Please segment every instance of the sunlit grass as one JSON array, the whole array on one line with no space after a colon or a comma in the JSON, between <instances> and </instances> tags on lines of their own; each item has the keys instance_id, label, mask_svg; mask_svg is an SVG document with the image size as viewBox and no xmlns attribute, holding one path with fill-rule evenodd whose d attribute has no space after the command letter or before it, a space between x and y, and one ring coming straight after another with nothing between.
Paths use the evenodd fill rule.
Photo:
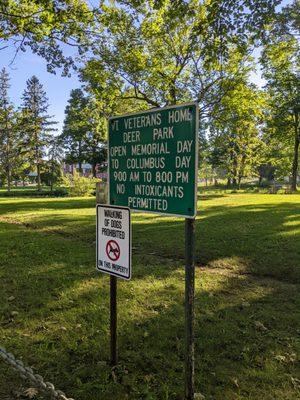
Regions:
<instances>
[{"instance_id":1,"label":"sunlit grass","mask_svg":"<svg viewBox=\"0 0 300 400\"><path fill-rule=\"evenodd\" d=\"M133 217L133 279L128 282L118 280L119 365L113 373L109 365L109 276L95 272L95 199L5 198L0 201L0 343L76 400L98 400L182 399L184 380L184 221L178 218L136 213ZM196 223L196 360L196 390L211 400L295 400L300 399L299 371L300 287L300 246L299 237L300 195L284 195L240 194L202 192L198 203L199 213ZM0 361L0 399L11 396L12 391L24 383Z\"/></svg>"}]
</instances>

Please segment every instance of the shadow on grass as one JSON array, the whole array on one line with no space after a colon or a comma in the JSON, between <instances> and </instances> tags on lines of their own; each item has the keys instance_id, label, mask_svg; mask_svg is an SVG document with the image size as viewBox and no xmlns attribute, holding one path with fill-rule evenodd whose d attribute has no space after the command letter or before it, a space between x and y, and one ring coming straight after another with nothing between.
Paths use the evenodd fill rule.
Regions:
<instances>
[{"instance_id":1,"label":"shadow on grass","mask_svg":"<svg viewBox=\"0 0 300 400\"><path fill-rule=\"evenodd\" d=\"M183 372L184 358L184 318L183 267L176 268L170 263L163 266L151 265L153 259L148 260L134 259L138 277L129 282L119 282L118 289L119 324L119 363L112 376L108 365L109 345L108 321L109 317L108 298L108 277L101 275L94 279L83 270L77 272L81 285L77 286L72 278L58 295L54 285L61 285L68 275L64 267L54 280L44 277L49 289L40 291L40 281L36 273L28 280L22 275L20 295L26 296L19 310L22 317L0 326L6 330L5 345L15 352L67 393L78 400L161 399L182 399L184 380ZM264 281L260 282L249 277L214 276L198 270L196 276L196 388L209 398L216 400L231 400L240 399L267 400L274 399L297 400L298 392L292 383L298 372L295 356L297 349L299 293L297 287ZM35 303L33 293L40 297L40 304ZM151 278L145 272L150 265L152 272ZM32 296L30 303L26 297L30 290ZM16 330L17 334L9 338L9 333ZM30 330L31 335L21 335ZM65 267L71 266L73 259Z\"/></svg>"},{"instance_id":2,"label":"shadow on grass","mask_svg":"<svg viewBox=\"0 0 300 400\"><path fill-rule=\"evenodd\" d=\"M204 211L200 211L196 223L196 262L200 265L207 265L213 268L222 268L238 270L244 273L252 273L263 276L268 276L292 282L300 282L300 237L299 228L300 208L299 203L286 202L279 204L262 204L235 206L222 205L209 207ZM62 200L39 201L37 204L28 202L7 206L15 211L23 211L34 210L38 213L32 220L36 233L40 232L59 233L66 239L70 239L80 245L82 240L92 248L91 253L94 258L95 228L95 215L76 215L76 209L93 207L93 199L68 199L68 201ZM184 221L174 218L134 213L133 218L133 238L134 254L153 254L159 257L183 260L184 256ZM67 215L61 214L38 214L39 210L57 210L75 210ZM21 233L18 241L22 242L25 233ZM26 236L30 237L30 227L26 232ZM5 208L6 214L11 209ZM64 245L60 241L57 246Z\"/></svg>"},{"instance_id":3,"label":"shadow on grass","mask_svg":"<svg viewBox=\"0 0 300 400\"><path fill-rule=\"evenodd\" d=\"M1 199L0 208L0 215L10 212L27 211L36 211L38 212L44 210L56 210L79 209L95 207L95 197L89 197L87 198L64 198L60 199L54 198L43 199L37 198L25 199L21 198L13 199Z\"/></svg>"},{"instance_id":4,"label":"shadow on grass","mask_svg":"<svg viewBox=\"0 0 300 400\"><path fill-rule=\"evenodd\" d=\"M198 193L197 199L203 201L208 200L212 200L217 198L221 198L227 196L224 194L208 194Z\"/></svg>"},{"instance_id":5,"label":"shadow on grass","mask_svg":"<svg viewBox=\"0 0 300 400\"><path fill-rule=\"evenodd\" d=\"M135 214L134 219L134 240L133 281L119 283L119 335L120 363L113 376L109 367L103 361L108 359L109 346L108 339L108 278L94 271L95 220L88 216L56 219L57 225L63 225L65 237L44 234L39 229L33 230L9 224L0 224L1 257L0 261L1 317L0 321L1 339L6 347L24 358L24 362L36 366L37 371L78 400L161 399L181 399L183 390L184 330L183 289L184 222L176 219ZM215 400L251 399L256 400L297 400L299 392L294 379L298 371L295 355L299 349L299 287L274 281L259 281L249 276L218 275L197 268L196 279L196 387L206 396ZM264 204L236 207L212 206L196 221L197 261L215 268L236 269L299 283L300 253L299 235L296 224L300 215L299 204L285 203L280 205ZM67 206L64 201L40 201L37 208L79 208L92 207L88 198ZM36 218L42 227L49 223L49 215ZM37 209L35 205L30 207L25 200L25 210ZM12 309L20 313L12 318ZM74 228L75 236L68 236ZM16 300L8 301L12 295Z\"/></svg>"},{"instance_id":6,"label":"shadow on grass","mask_svg":"<svg viewBox=\"0 0 300 400\"><path fill-rule=\"evenodd\" d=\"M300 282L300 237L299 228L300 208L298 203L285 203L278 205L270 204L237 206L233 207L219 206L211 207L204 212L200 212L200 218L196 220L196 260L198 264L231 269L238 269L245 273L252 273L264 276L269 276L293 282ZM134 243L146 252L154 251L165 256L175 258L184 256L184 221L162 219L152 224L135 224L134 229Z\"/></svg>"}]
</instances>

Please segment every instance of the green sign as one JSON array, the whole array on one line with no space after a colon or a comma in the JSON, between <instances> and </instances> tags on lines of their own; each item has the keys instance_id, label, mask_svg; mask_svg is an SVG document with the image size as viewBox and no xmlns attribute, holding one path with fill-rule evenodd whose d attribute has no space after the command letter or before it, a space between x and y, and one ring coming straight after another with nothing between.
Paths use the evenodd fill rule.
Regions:
<instances>
[{"instance_id":1,"label":"green sign","mask_svg":"<svg viewBox=\"0 0 300 400\"><path fill-rule=\"evenodd\" d=\"M134 210L176 215L193 218L196 214L197 194L197 175L198 109L196 102L174 106L155 109L135 114L131 114L114 117L109 119L109 201L111 205L126 206Z\"/></svg>"}]
</instances>

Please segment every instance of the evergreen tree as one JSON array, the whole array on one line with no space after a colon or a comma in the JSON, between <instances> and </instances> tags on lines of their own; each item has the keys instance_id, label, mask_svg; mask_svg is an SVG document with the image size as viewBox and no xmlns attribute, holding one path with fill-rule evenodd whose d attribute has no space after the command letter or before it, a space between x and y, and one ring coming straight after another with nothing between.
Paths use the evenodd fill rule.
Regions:
<instances>
[{"instance_id":1,"label":"evergreen tree","mask_svg":"<svg viewBox=\"0 0 300 400\"><path fill-rule=\"evenodd\" d=\"M10 192L14 164L18 155L18 143L16 127L15 120L15 114L13 106L9 98L8 91L10 87L9 79L10 81L9 75L4 67L0 73L0 156L1 168L7 182L7 188Z\"/></svg>"},{"instance_id":2,"label":"evergreen tree","mask_svg":"<svg viewBox=\"0 0 300 400\"><path fill-rule=\"evenodd\" d=\"M61 164L63 157L62 151L59 138L57 137L52 137L49 143L48 150L48 160L45 164L45 167L42 173L42 181L43 181L50 186L51 192L53 191L53 187L55 183L57 183L62 176L62 171Z\"/></svg>"},{"instance_id":3,"label":"evergreen tree","mask_svg":"<svg viewBox=\"0 0 300 400\"><path fill-rule=\"evenodd\" d=\"M65 111L66 116L64 122L63 132L61 136L61 141L66 151L66 158L67 162L79 164L79 172L82 172L82 164L85 160L85 148L88 129L86 112L86 108L88 101L81 89L73 89L71 92Z\"/></svg>"},{"instance_id":4,"label":"evergreen tree","mask_svg":"<svg viewBox=\"0 0 300 400\"><path fill-rule=\"evenodd\" d=\"M107 155L106 146L103 144L107 141L105 140L107 129L107 125L106 120L99 111L99 107L97 103L94 98L89 98L85 115L88 116L87 122L88 130L86 140L85 152L86 156L86 161L92 165L92 169L93 177L96 177L96 165L101 164L107 159Z\"/></svg>"},{"instance_id":5,"label":"evergreen tree","mask_svg":"<svg viewBox=\"0 0 300 400\"><path fill-rule=\"evenodd\" d=\"M96 176L96 165L106 160L106 151L104 146L106 131L106 121L101 112L98 103L91 97L87 95L80 89L74 89L71 93L65 112L66 116L65 118L63 132L61 136L61 140L66 151L66 161L79 164L79 172L82 172L82 162L89 162L92 166L93 175Z\"/></svg>"},{"instance_id":6,"label":"evergreen tree","mask_svg":"<svg viewBox=\"0 0 300 400\"><path fill-rule=\"evenodd\" d=\"M52 126L57 122L51 121L52 117L48 115L47 111L49 106L47 97L42 85L36 76L34 76L27 81L27 86L22 97L23 102L21 108L22 116L21 121L21 127L23 143L23 150L27 158L31 165L34 164L36 169L37 175L38 190L41 191L41 168L43 164L43 159L46 147L50 139L50 132L54 130Z\"/></svg>"}]
</instances>

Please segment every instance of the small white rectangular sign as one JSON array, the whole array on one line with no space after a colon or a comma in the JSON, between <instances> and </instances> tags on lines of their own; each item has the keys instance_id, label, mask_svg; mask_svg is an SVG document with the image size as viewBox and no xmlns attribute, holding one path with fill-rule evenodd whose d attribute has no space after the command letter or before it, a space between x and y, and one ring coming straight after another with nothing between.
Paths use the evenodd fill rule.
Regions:
<instances>
[{"instance_id":1,"label":"small white rectangular sign","mask_svg":"<svg viewBox=\"0 0 300 400\"><path fill-rule=\"evenodd\" d=\"M128 280L131 279L131 224L130 209L126 207L121 207L109 205L97 205L97 241L96 245L97 249L97 264L96 266L97 270Z\"/></svg>"}]
</instances>

